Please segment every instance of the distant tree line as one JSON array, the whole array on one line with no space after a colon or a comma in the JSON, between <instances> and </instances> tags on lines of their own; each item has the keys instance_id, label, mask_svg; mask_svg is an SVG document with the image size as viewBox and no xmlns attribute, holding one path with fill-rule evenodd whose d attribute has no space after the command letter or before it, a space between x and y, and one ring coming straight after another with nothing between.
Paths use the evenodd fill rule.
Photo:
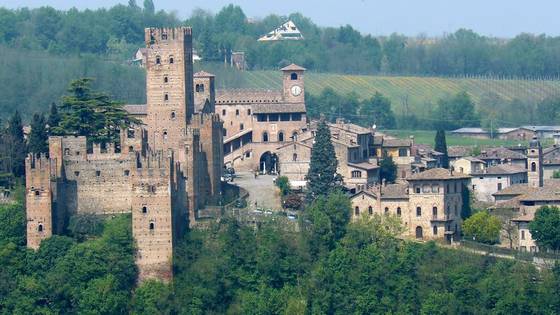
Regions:
<instances>
[{"instance_id":1,"label":"distant tree line","mask_svg":"<svg viewBox=\"0 0 560 315\"><path fill-rule=\"evenodd\" d=\"M84 10L71 9L67 11L57 10L51 7L11 9L0 8L0 44L23 49L42 50L58 54L95 54L118 59L129 58L135 49L142 46L144 27L189 25L193 27L195 45L201 55L207 60L227 60L233 50L246 51L249 67L255 69L269 69L283 66L290 62L296 62L311 70L329 72L375 74L402 74L454 76L466 76L481 75L529 77L560 77L560 37L522 33L512 39L504 39L484 36L467 29L461 29L441 37L429 38L425 36L407 37L396 33L388 36L374 36L362 34L349 25L338 27L319 27L308 18L298 13L287 16L269 15L260 20L248 19L240 6L228 5L215 14L198 9L186 20L180 20L173 12L157 11L152 0L139 4L134 0L130 0L128 5L119 4L108 9ZM282 24L288 19L293 20L305 37L305 41L257 42L257 38Z\"/></svg>"}]
</instances>

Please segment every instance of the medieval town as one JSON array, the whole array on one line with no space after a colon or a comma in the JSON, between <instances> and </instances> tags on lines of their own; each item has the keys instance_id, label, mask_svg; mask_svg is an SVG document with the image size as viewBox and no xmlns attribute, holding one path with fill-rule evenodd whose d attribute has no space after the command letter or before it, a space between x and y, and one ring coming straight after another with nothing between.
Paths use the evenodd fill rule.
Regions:
<instances>
[{"instance_id":1,"label":"medieval town","mask_svg":"<svg viewBox=\"0 0 560 315\"><path fill-rule=\"evenodd\" d=\"M468 270L480 263L511 272L519 285L526 280L540 286L544 296L558 292L558 261L560 261L560 125L519 123L516 126L499 124L507 118L489 118L490 127L469 125L472 117L440 118L449 125L433 124L428 141L422 132L394 131L385 118L392 107L371 111L355 111L340 97L331 110L315 91L322 80L315 69L319 65L285 55L281 65L262 72L257 87L238 86L230 77L232 72L248 75L257 51L230 50L216 65L205 63L208 49L195 43L203 40L194 26L145 27L141 44L126 66L144 74L146 102L114 102L90 89L89 78L73 82L61 105L53 105L48 120L43 120L46 135L40 146L31 146L39 130L34 120L20 129L27 144L22 172L22 220L25 232L20 246L55 270L44 273L47 282L57 275L81 273L76 259L66 258L70 253L88 259L84 265L107 264L112 278L131 272L129 288L122 292L130 302L121 308L101 311L102 305L92 306L93 313L272 313L257 282L269 290L282 290L278 308L283 314L362 313L455 314L462 303L452 288L434 290L448 294L436 303L435 295L424 296L400 310L396 304L382 308L382 298L394 293L378 293L379 301L371 296L354 301L358 304L370 302L373 307L336 303L335 298L321 291L327 282L353 281L355 264L381 260L361 251L375 245L375 252L401 267L384 267L379 275L368 275L360 290L367 290L387 271L388 278L400 272L398 268L419 269L407 286L416 281L430 281L421 268L437 273L435 265L470 264ZM26 313L37 309L86 314L82 304L70 302L63 307L49 300L65 299L75 293L37 293L43 297L26 302L3 303L11 294L0 294L0 313ZM255 45L298 45L312 39L298 28L298 19L284 21L280 26L254 40ZM17 209L17 180L3 186L2 204ZM109 247L130 237L130 254L113 261ZM397 126L410 124L408 99L402 98L403 116L398 115ZM466 314L498 311L499 301L472 309ZM36 284L16 284L10 290L23 296ZM196 291L222 286L222 290L235 290L230 296ZM425 261L411 267L398 261L417 255ZM96 132L83 127L98 118L105 122ZM549 301L550 314L559 311L558 296ZM532 314L527 305L508 311L514 314ZM15 221L16 215L6 210L3 221ZM453 106L443 100L437 106L441 112ZM81 116L89 104L96 104L90 116ZM389 100L376 91L373 103ZM92 279L81 290L97 290ZM119 269L119 262L130 261L129 269ZM347 283L349 291L358 288L358 282ZM96 256L94 245L108 251ZM209 295L215 296L218 305L209 305ZM429 302L439 305L438 313L429 308ZM131 227L118 232L117 222ZM229 265L215 266L221 256ZM353 274L345 281L337 272ZM457 271L453 266L448 267L449 278ZM50 120L61 110L55 126ZM305 287L306 298L295 292ZM15 249L1 249L8 257ZM15 150L12 141L3 150ZM319 299L329 299L328 306L320 304ZM458 93L454 100L471 95ZM333 266L337 258L345 265ZM230 274L252 269L243 275ZM485 119L481 110L476 119Z\"/></svg>"}]
</instances>

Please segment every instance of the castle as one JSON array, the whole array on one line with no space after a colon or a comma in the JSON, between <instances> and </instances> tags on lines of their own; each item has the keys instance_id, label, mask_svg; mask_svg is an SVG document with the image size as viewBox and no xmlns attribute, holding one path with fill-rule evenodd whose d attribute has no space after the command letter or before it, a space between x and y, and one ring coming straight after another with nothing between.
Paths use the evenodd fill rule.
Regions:
<instances>
[{"instance_id":1,"label":"castle","mask_svg":"<svg viewBox=\"0 0 560 315\"><path fill-rule=\"evenodd\" d=\"M76 136L49 137L49 155L30 155L26 161L27 245L36 250L43 239L64 231L69 217L75 214L92 213L102 215L132 213L132 231L137 247L136 261L139 271L139 280L153 278L168 280L172 277L172 261L174 245L189 225L193 225L197 219L197 211L205 205L218 199L221 195L221 180L223 164L223 124L218 115L214 113L214 100L210 96L204 99L201 107L195 104L195 89L200 91L200 86L194 87L192 56L192 34L191 28L146 28L145 33L147 78L146 82L147 102L142 113L142 125L121 131L119 147L111 144L104 147L98 144L89 145L86 137ZM128 106L127 110L134 114L134 106Z\"/></svg>"}]
</instances>

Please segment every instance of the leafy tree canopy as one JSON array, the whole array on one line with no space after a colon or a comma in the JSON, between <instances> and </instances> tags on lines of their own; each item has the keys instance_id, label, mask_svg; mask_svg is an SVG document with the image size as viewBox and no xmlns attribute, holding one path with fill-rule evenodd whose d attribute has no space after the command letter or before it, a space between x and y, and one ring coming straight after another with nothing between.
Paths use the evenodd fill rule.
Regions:
<instances>
[{"instance_id":1,"label":"leafy tree canopy","mask_svg":"<svg viewBox=\"0 0 560 315\"><path fill-rule=\"evenodd\" d=\"M554 250L560 250L560 208L552 206L543 206L536 211L533 221L529 223L529 227L532 237L537 243L540 246Z\"/></svg>"},{"instance_id":2,"label":"leafy tree canopy","mask_svg":"<svg viewBox=\"0 0 560 315\"><path fill-rule=\"evenodd\" d=\"M493 244L499 241L499 236L501 228L501 223L500 219L490 214L486 211L481 211L474 214L468 218L463 222L463 233L474 240L479 242Z\"/></svg>"}]
</instances>

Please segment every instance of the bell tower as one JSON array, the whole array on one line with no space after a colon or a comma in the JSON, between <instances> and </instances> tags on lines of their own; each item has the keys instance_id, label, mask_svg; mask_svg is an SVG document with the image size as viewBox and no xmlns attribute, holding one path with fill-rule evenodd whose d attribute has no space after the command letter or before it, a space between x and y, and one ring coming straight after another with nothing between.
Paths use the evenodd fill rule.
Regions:
<instances>
[{"instance_id":1,"label":"bell tower","mask_svg":"<svg viewBox=\"0 0 560 315\"><path fill-rule=\"evenodd\" d=\"M539 140L535 136L529 143L529 147L527 151L527 158L528 178L528 182L529 186L534 187L543 187L543 156L542 147Z\"/></svg>"},{"instance_id":2,"label":"bell tower","mask_svg":"<svg viewBox=\"0 0 560 315\"><path fill-rule=\"evenodd\" d=\"M285 103L305 103L304 88L304 73L306 69L300 66L292 64L281 69L283 73L283 95Z\"/></svg>"}]
</instances>

